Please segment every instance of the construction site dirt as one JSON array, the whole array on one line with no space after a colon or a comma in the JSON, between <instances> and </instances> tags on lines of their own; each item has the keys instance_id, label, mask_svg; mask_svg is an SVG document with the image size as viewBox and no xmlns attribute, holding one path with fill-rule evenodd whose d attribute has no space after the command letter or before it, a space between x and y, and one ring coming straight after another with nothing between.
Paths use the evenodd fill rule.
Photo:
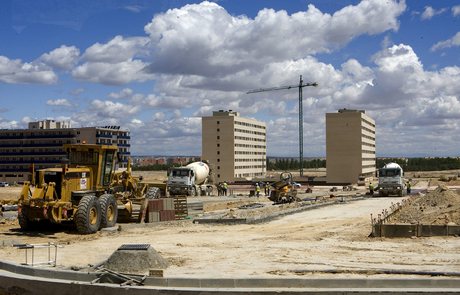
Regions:
<instances>
[{"instance_id":1,"label":"construction site dirt","mask_svg":"<svg viewBox=\"0 0 460 295\"><path fill-rule=\"evenodd\" d=\"M25 261L25 253L11 245L20 243L56 243L64 247L58 249L57 268L85 270L106 260L120 245L132 243L137 244L150 244L170 265L163 273L164 277L219 278L321 277L378 277L393 276L414 277L422 275L439 274L460 275L460 250L458 237L400 238L370 238L371 214L375 215L402 199L395 197L381 198L365 198L350 202L340 202L315 209L282 216L266 222L254 224L193 224L193 217L203 217L204 212L185 220L144 224L121 224L117 230L103 231L88 235L79 235L69 227L59 227L31 232L21 232L16 220L4 219L0 227L0 260L21 263ZM248 210L281 210L288 205L272 205L265 196L258 199L244 196L222 198L214 197L193 197L189 202L202 202L207 214L219 214L236 217L251 214L243 207L238 209L242 204L259 203L264 207ZM414 184L413 189L436 189L428 186L429 181L419 180ZM324 187L323 196L331 197ZM361 187L359 192L364 193L365 188ZM312 194L300 194L306 198ZM37 261L41 254L37 252Z\"/></svg>"}]
</instances>

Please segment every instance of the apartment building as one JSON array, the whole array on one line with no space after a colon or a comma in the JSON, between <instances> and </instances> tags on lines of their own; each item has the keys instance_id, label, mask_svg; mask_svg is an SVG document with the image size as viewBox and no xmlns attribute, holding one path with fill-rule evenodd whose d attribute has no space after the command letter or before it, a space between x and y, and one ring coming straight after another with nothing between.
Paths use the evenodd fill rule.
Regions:
<instances>
[{"instance_id":1,"label":"apartment building","mask_svg":"<svg viewBox=\"0 0 460 295\"><path fill-rule=\"evenodd\" d=\"M233 181L238 178L246 178L263 177L266 173L266 123L253 119L240 117L239 113L231 110L228 111L220 110L213 112L212 116L202 117L202 159L210 162L211 166L214 170L215 181Z\"/></svg>"},{"instance_id":2,"label":"apartment building","mask_svg":"<svg viewBox=\"0 0 460 295\"><path fill-rule=\"evenodd\" d=\"M375 121L366 114L364 110L355 110L341 109L336 113L326 113L326 162L327 174L326 179L328 183L340 184L351 183L357 183L360 177L370 177L374 175L376 170Z\"/></svg>"},{"instance_id":3,"label":"apartment building","mask_svg":"<svg viewBox=\"0 0 460 295\"><path fill-rule=\"evenodd\" d=\"M126 167L128 158L130 155L130 132L117 126L71 128L70 122L60 122L52 120L43 120L45 121L30 122L27 129L6 129L0 130L0 181L11 182L17 182L31 179L31 171L32 165L35 170L52 167L60 164L62 159L65 155L61 145L65 144L85 143L92 144L113 144L118 146L122 160L121 167Z\"/></svg>"}]
</instances>

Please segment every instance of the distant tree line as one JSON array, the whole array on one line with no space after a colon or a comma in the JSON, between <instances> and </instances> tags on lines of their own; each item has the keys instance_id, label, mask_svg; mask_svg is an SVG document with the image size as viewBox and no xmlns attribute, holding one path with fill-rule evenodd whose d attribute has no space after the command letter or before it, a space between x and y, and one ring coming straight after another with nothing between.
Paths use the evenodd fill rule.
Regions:
<instances>
[{"instance_id":1,"label":"distant tree line","mask_svg":"<svg viewBox=\"0 0 460 295\"><path fill-rule=\"evenodd\" d=\"M445 158L436 157L434 158L381 158L377 158L376 162L377 168L382 168L386 164L392 162L399 164L403 169L405 171L432 171L449 170L460 169L460 158L445 157Z\"/></svg>"},{"instance_id":2,"label":"distant tree line","mask_svg":"<svg viewBox=\"0 0 460 295\"><path fill-rule=\"evenodd\" d=\"M298 159L290 158L286 158L284 159L277 159L274 161L268 161L267 159L267 170L295 170L300 168L299 161ZM310 160L304 160L303 163L303 168L325 168L326 166L326 160L322 159L314 159Z\"/></svg>"},{"instance_id":3,"label":"distant tree line","mask_svg":"<svg viewBox=\"0 0 460 295\"><path fill-rule=\"evenodd\" d=\"M451 170L460 169L460 158L456 158L448 157L444 158L438 157L433 158L376 158L376 168L382 168L385 164L393 162L398 164L402 167L404 171L428 171ZM295 170L300 168L299 161L298 159L290 158L283 158L281 159L277 159L273 161L267 161L267 171L272 170ZM153 164L155 165L139 166L133 166L133 171L156 171L167 170L172 167L181 166L178 164ZM326 168L326 160L324 159L303 160L303 168Z\"/></svg>"},{"instance_id":4,"label":"distant tree line","mask_svg":"<svg viewBox=\"0 0 460 295\"><path fill-rule=\"evenodd\" d=\"M171 164L155 164L151 165L147 165L143 166L133 165L132 170L135 171L163 171L167 170L171 167L177 166L179 165Z\"/></svg>"}]
</instances>

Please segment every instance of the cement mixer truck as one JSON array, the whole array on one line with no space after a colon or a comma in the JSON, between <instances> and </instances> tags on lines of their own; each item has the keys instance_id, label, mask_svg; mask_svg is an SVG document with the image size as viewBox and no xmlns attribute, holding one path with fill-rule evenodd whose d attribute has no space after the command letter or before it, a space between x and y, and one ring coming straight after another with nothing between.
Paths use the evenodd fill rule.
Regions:
<instances>
[{"instance_id":1,"label":"cement mixer truck","mask_svg":"<svg viewBox=\"0 0 460 295\"><path fill-rule=\"evenodd\" d=\"M210 168L208 164L200 161L191 163L184 167L177 167L171 168L168 175L167 188L170 195L181 195L194 196L211 194L213 189L212 183L211 172Z\"/></svg>"},{"instance_id":2,"label":"cement mixer truck","mask_svg":"<svg viewBox=\"0 0 460 295\"><path fill-rule=\"evenodd\" d=\"M399 164L395 163L389 163L384 165L384 167L378 170L378 175L379 183L377 188L380 196L387 196L391 195L402 196L405 190L405 184L403 176L403 170Z\"/></svg>"}]
</instances>

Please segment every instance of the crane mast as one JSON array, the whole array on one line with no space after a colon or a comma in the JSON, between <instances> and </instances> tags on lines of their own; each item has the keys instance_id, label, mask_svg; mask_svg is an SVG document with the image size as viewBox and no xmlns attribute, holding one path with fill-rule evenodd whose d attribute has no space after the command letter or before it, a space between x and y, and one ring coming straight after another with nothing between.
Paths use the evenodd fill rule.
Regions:
<instances>
[{"instance_id":1,"label":"crane mast","mask_svg":"<svg viewBox=\"0 0 460 295\"><path fill-rule=\"evenodd\" d=\"M303 177L303 88L309 86L313 86L315 87L319 85L316 82L306 83L303 82L302 75L300 75L299 85L291 85L278 87L264 88L256 89L248 91L247 94L272 91L289 89L298 88L299 102L299 152L300 176Z\"/></svg>"}]
</instances>

